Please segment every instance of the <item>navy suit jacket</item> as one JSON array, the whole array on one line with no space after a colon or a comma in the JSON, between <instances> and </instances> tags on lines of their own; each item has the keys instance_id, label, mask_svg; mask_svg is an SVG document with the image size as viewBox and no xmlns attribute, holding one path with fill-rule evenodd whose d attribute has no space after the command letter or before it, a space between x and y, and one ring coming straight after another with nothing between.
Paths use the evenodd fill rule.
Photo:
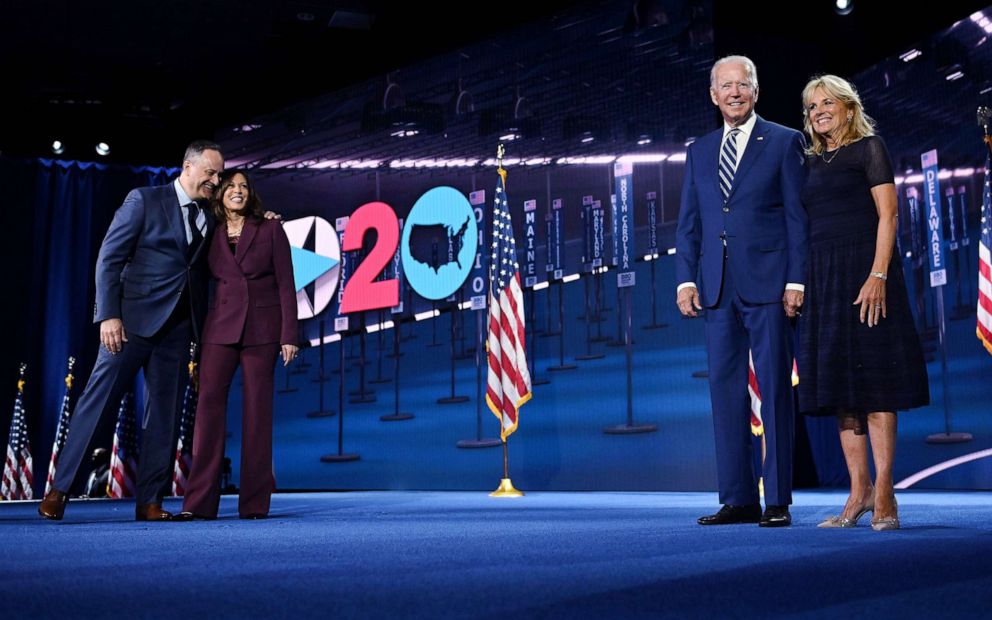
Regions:
<instances>
[{"instance_id":1,"label":"navy suit jacket","mask_svg":"<svg viewBox=\"0 0 992 620\"><path fill-rule=\"evenodd\" d=\"M185 288L188 293L195 339L199 334L205 312L207 272L204 259L214 225L212 216L207 214L207 234L194 255L187 258L185 228L174 183L159 186L139 188L131 191L115 214L99 252L96 269L96 301L94 323L115 317L122 320L126 334L150 337L162 327L175 308Z\"/></svg>"},{"instance_id":2,"label":"navy suit jacket","mask_svg":"<svg viewBox=\"0 0 992 620\"><path fill-rule=\"evenodd\" d=\"M701 304L710 308L717 304L724 276L723 235L727 246L727 264L739 295L746 302L760 304L781 301L786 283L805 284L808 235L807 215L799 197L806 178L804 140L800 132L758 118L735 174L728 200L724 201L719 185L718 160L723 137L723 127L695 141L688 149L676 241L676 274L678 283L695 282L699 283Z\"/></svg>"}]
</instances>

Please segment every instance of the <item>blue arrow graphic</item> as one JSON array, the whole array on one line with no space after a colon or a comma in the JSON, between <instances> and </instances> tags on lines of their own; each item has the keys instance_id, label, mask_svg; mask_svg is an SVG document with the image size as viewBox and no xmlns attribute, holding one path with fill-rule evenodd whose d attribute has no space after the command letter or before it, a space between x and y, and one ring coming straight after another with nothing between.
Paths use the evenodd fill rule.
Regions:
<instances>
[{"instance_id":1,"label":"blue arrow graphic","mask_svg":"<svg viewBox=\"0 0 992 620\"><path fill-rule=\"evenodd\" d=\"M337 265L341 261L300 248L291 246L295 287L297 292Z\"/></svg>"}]
</instances>

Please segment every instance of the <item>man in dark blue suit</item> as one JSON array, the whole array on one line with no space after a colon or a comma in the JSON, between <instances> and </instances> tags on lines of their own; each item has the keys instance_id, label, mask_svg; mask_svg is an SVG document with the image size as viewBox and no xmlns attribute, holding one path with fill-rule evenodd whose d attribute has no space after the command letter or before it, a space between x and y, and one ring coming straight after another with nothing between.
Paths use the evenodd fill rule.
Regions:
<instances>
[{"instance_id":1,"label":"man in dark blue suit","mask_svg":"<svg viewBox=\"0 0 992 620\"><path fill-rule=\"evenodd\" d=\"M216 189L224 163L219 145L206 141L195 141L187 148L180 177L167 185L134 189L116 212L100 249L96 269L96 304L94 322L99 323L102 346L85 389L76 406L65 445L60 457L52 491L47 494L38 509L43 518L61 520L73 481L101 415L116 410L124 393L130 390L139 369L145 370L145 411L136 488L136 521L166 521L172 516L160 506L170 476L177 429L176 418L184 386L191 339L197 335L205 314L207 273L204 257L214 222L204 208Z\"/></svg>"},{"instance_id":2,"label":"man in dark blue suit","mask_svg":"<svg viewBox=\"0 0 992 620\"><path fill-rule=\"evenodd\" d=\"M724 127L698 139L688 148L676 242L677 303L683 315L694 318L704 307L710 386L716 441L718 485L722 508L715 514L698 519L701 525L755 522L764 527L790 526L794 413L791 378L794 338L790 318L796 316L801 305L806 274L807 218L799 196L805 177L804 141L800 132L761 119L753 112L758 96L758 77L753 62L742 56L730 56L717 61L711 72L710 97L723 116ZM753 470L748 387L748 354L750 349L762 398L762 415L767 448L763 472L766 509L762 515L757 480Z\"/></svg>"}]
</instances>

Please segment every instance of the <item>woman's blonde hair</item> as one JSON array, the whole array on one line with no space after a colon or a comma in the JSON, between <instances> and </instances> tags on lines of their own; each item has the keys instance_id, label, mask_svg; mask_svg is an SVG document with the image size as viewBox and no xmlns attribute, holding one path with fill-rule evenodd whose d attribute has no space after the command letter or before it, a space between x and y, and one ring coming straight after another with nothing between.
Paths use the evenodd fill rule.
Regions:
<instances>
[{"instance_id":1,"label":"woman's blonde hair","mask_svg":"<svg viewBox=\"0 0 992 620\"><path fill-rule=\"evenodd\" d=\"M861 100L854 86L846 80L840 77L828 74L816 77L809 81L802 92L804 123L804 128L810 139L810 146L806 149L809 154L820 155L826 150L826 140L812 128L808 112L808 108L815 90L820 87L829 96L842 103L852 115L844 128L844 132L840 139L840 144L845 145L875 134L875 121L865 113Z\"/></svg>"}]
</instances>

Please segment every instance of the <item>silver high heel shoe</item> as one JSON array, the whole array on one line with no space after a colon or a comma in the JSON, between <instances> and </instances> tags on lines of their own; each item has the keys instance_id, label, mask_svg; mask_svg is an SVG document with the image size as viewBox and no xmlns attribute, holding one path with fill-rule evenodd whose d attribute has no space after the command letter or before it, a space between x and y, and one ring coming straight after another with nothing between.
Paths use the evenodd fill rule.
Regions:
<instances>
[{"instance_id":1,"label":"silver high heel shoe","mask_svg":"<svg viewBox=\"0 0 992 620\"><path fill-rule=\"evenodd\" d=\"M874 531L888 531L900 529L900 523L898 515L893 517L875 518L871 519L871 526ZM898 511L898 503L895 497L893 497L894 506Z\"/></svg>"},{"instance_id":2,"label":"silver high heel shoe","mask_svg":"<svg viewBox=\"0 0 992 620\"><path fill-rule=\"evenodd\" d=\"M832 516L817 525L818 528L850 528L855 527L862 516L869 512L874 512L874 490L869 499L859 510L853 518L845 518L839 515Z\"/></svg>"}]
</instances>

